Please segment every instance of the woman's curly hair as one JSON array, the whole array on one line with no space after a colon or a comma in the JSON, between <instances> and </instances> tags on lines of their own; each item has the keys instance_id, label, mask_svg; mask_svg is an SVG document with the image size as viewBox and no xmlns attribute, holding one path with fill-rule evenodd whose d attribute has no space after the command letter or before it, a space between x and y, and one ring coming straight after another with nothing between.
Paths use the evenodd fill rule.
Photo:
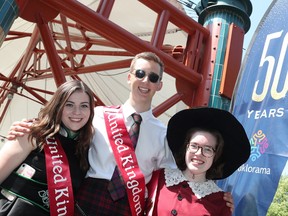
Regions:
<instances>
[{"instance_id":1,"label":"woman's curly hair","mask_svg":"<svg viewBox=\"0 0 288 216\"><path fill-rule=\"evenodd\" d=\"M89 87L83 82L78 80L72 80L64 83L58 88L51 99L45 105L40 111L38 115L38 119L34 122L29 135L29 139L36 142L38 149L43 150L44 145L47 137L52 137L59 132L61 125L62 112L66 102L73 93L77 91L81 92L85 92L89 97L90 103L90 116L87 123L83 126L79 132L78 138L77 140L79 141L76 148L76 154L80 160L80 166L83 171L87 171L89 167L88 158L88 150L94 134L94 129L92 125L92 121L94 116L94 105L95 105L93 93Z\"/></svg>"}]
</instances>

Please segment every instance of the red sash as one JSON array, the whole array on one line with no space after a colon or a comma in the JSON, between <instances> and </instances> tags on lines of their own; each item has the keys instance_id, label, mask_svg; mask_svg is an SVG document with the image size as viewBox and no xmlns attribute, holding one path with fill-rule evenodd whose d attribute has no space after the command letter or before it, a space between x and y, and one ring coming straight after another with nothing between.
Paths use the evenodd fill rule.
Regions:
<instances>
[{"instance_id":1,"label":"red sash","mask_svg":"<svg viewBox=\"0 0 288 216\"><path fill-rule=\"evenodd\" d=\"M158 193L158 183L159 177L161 170L158 170L153 172L152 177L150 181L147 185L148 193L148 197L146 203L146 216L152 216L154 212L154 208L156 204L156 197Z\"/></svg>"},{"instance_id":2,"label":"red sash","mask_svg":"<svg viewBox=\"0 0 288 216\"><path fill-rule=\"evenodd\" d=\"M49 198L50 214L51 216L74 215L74 198L72 185L70 172L69 165L66 155L62 147L60 142L54 138L47 138L44 147L46 166L48 189Z\"/></svg>"},{"instance_id":3,"label":"red sash","mask_svg":"<svg viewBox=\"0 0 288 216\"><path fill-rule=\"evenodd\" d=\"M145 179L139 167L132 143L128 132L125 125L122 110L122 108L118 107L104 107L104 116L108 138L114 154L115 159L122 176L125 183L126 191L128 196L131 212L133 216L139 215L143 215L145 204Z\"/></svg>"}]
</instances>

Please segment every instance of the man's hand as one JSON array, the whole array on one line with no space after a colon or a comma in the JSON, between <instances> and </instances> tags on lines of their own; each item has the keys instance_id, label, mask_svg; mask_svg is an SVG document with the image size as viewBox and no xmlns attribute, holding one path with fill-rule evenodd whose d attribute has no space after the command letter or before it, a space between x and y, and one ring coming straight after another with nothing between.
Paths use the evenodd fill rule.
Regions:
<instances>
[{"instance_id":1,"label":"man's hand","mask_svg":"<svg viewBox=\"0 0 288 216\"><path fill-rule=\"evenodd\" d=\"M226 205L229 207L230 207L231 212L233 213L234 209L234 203L232 195L230 192L225 192L224 195L223 199L226 201Z\"/></svg>"},{"instance_id":2,"label":"man's hand","mask_svg":"<svg viewBox=\"0 0 288 216\"><path fill-rule=\"evenodd\" d=\"M30 128L33 122L33 120L22 119L24 120L20 121L13 122L12 126L11 126L7 136L8 141L9 140L14 140L15 138L24 136L25 134L30 132Z\"/></svg>"}]
</instances>

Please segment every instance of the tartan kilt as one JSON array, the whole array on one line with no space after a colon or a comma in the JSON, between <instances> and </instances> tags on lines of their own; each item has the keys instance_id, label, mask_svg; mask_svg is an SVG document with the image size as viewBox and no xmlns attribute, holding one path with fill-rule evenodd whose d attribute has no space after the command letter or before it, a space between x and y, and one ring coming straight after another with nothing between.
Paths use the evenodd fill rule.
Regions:
<instances>
[{"instance_id":1,"label":"tartan kilt","mask_svg":"<svg viewBox=\"0 0 288 216\"><path fill-rule=\"evenodd\" d=\"M84 216L82 215L91 216L130 216L131 214L130 208L128 200L127 195L117 201L113 201L109 192L107 188L110 181L109 180L92 178L85 178L81 184L80 188L78 190L76 197L76 201L78 205L85 214L79 212L81 211L76 211L75 214L77 216Z\"/></svg>"}]
</instances>

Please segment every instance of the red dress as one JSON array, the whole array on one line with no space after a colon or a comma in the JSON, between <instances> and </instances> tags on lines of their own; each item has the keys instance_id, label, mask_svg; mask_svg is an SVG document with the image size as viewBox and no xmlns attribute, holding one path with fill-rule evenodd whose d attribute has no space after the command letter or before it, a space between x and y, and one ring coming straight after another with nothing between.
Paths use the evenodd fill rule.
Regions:
<instances>
[{"instance_id":1,"label":"red dress","mask_svg":"<svg viewBox=\"0 0 288 216\"><path fill-rule=\"evenodd\" d=\"M160 171L159 176L156 196L154 202L153 201L154 206L153 213L150 212L146 215L161 216L166 216L171 215L184 216L188 215L195 216L231 216L230 208L226 206L226 202L223 198L224 192L211 180L202 183L198 183L188 182L187 181L180 170L165 169ZM151 191L149 191L149 195L151 195Z\"/></svg>"}]
</instances>

